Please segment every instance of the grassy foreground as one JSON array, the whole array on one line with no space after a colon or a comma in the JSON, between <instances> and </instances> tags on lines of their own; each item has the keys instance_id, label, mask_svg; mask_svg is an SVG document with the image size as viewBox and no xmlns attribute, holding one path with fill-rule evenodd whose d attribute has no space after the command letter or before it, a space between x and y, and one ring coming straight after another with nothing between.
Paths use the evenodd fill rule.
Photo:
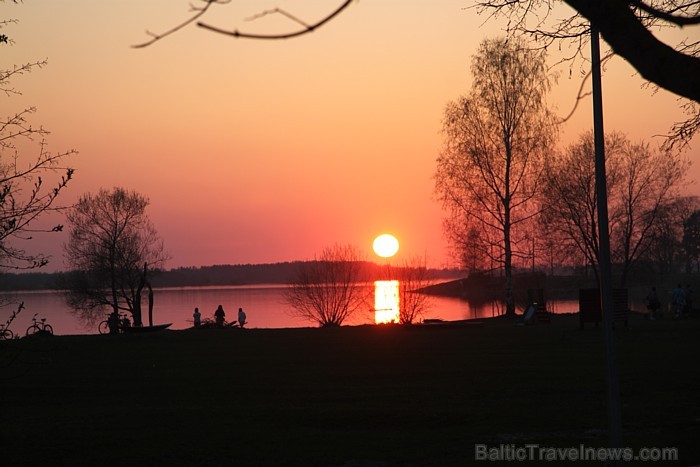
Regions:
<instances>
[{"instance_id":1,"label":"grassy foreground","mask_svg":"<svg viewBox=\"0 0 700 467\"><path fill-rule=\"evenodd\" d=\"M148 335L108 336L59 336L0 342L2 413L0 437L3 465L248 465L359 466L499 464L474 461L475 443L553 446L606 446L606 400L602 330L590 326L580 331L576 316L555 316L553 323L522 327L501 319L485 320L483 326L451 327L362 326L325 329L167 331ZM634 316L629 329L617 329L625 446L638 447L678 447L681 465L700 464L700 319L650 321Z\"/></svg>"}]
</instances>

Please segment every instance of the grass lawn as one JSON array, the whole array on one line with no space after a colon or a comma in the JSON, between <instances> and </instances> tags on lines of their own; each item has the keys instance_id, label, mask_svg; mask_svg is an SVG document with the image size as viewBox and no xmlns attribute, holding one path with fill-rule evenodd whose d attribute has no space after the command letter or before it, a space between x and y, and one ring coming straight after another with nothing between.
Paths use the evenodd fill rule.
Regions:
<instances>
[{"instance_id":1,"label":"grass lawn","mask_svg":"<svg viewBox=\"0 0 700 467\"><path fill-rule=\"evenodd\" d=\"M606 446L607 430L603 332L589 325L580 331L577 316L555 316L552 323L521 327L502 319L485 320L482 326L446 327L359 326L333 329L205 330L167 331L148 335L35 337L0 343L2 414L0 437L3 465L150 465L181 465L362 466L499 464L475 461L475 444L537 444L550 447ZM681 466L700 463L700 319L648 321L633 315L629 328L616 330L625 447L678 447Z\"/></svg>"}]
</instances>

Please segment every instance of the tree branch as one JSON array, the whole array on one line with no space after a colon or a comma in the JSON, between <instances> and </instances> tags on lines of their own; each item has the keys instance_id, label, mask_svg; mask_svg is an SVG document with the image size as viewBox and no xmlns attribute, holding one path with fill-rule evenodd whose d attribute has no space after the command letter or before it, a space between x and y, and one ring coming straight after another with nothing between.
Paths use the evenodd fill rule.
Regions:
<instances>
[{"instance_id":1,"label":"tree branch","mask_svg":"<svg viewBox=\"0 0 700 467\"><path fill-rule=\"evenodd\" d=\"M169 30L160 34L155 34L148 31L145 32L153 38L146 42L132 46L132 48L144 48L156 42L161 39L170 35L176 32L195 21L207 12L211 5L216 4L222 4L229 3L231 0L201 0L206 2L205 6L198 8L191 6L191 10L196 12L193 16Z\"/></svg>"},{"instance_id":2,"label":"tree branch","mask_svg":"<svg viewBox=\"0 0 700 467\"><path fill-rule=\"evenodd\" d=\"M238 38L269 40L287 39L311 33L337 16L351 4L353 0L343 0L342 4L327 16L312 24L305 22L284 10L277 8L266 10L247 19L249 21L273 14L281 14L299 25L301 29L289 33L279 34L256 34L241 32L237 30L229 30L198 21L209 9L214 4L223 4L230 3L231 0L201 0L206 3L202 8L190 7L196 13L181 23L161 34L156 34L146 31L153 38L143 43L132 46L134 48L144 48L168 36L193 23L196 22L197 26L210 31Z\"/></svg>"},{"instance_id":3,"label":"tree branch","mask_svg":"<svg viewBox=\"0 0 700 467\"><path fill-rule=\"evenodd\" d=\"M646 79L680 96L700 103L700 58L680 53L657 39L634 13L627 2L616 0L563 0L598 27L603 37L616 53L626 60Z\"/></svg>"},{"instance_id":4,"label":"tree branch","mask_svg":"<svg viewBox=\"0 0 700 467\"><path fill-rule=\"evenodd\" d=\"M700 24L700 16L679 16L656 8L643 2L642 0L629 0L630 4L655 17L679 26L694 25Z\"/></svg>"},{"instance_id":5,"label":"tree branch","mask_svg":"<svg viewBox=\"0 0 700 467\"><path fill-rule=\"evenodd\" d=\"M232 31L216 27L202 22L198 22L197 26L214 32L239 38L270 40L286 39L300 36L314 31L331 20L338 15L350 5L353 0L344 0L340 6L326 17L314 23L309 25L290 15L279 10L277 11L292 19L296 22L302 25L302 29L288 33L280 34L254 34L241 32L237 30Z\"/></svg>"}]
</instances>

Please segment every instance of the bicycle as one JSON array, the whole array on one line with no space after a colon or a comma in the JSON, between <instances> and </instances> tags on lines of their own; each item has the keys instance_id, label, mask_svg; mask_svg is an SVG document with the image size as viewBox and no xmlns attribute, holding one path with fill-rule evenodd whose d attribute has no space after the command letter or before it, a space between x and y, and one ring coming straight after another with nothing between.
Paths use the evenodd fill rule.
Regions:
<instances>
[{"instance_id":1,"label":"bicycle","mask_svg":"<svg viewBox=\"0 0 700 467\"><path fill-rule=\"evenodd\" d=\"M0 325L0 340L12 340L14 337L14 333L4 325Z\"/></svg>"},{"instance_id":2,"label":"bicycle","mask_svg":"<svg viewBox=\"0 0 700 467\"><path fill-rule=\"evenodd\" d=\"M14 334L12 330L9 329L10 325L15 318L24 308L24 302L21 302L19 305L17 310L13 312L10 317L4 325L0 325L0 340L10 340L14 338Z\"/></svg>"},{"instance_id":3,"label":"bicycle","mask_svg":"<svg viewBox=\"0 0 700 467\"><path fill-rule=\"evenodd\" d=\"M39 320L35 317L39 314L37 313L32 317L33 324L29 326L26 332L26 336L30 336L39 333L47 333L53 335L53 329L51 325L46 323L46 317Z\"/></svg>"},{"instance_id":4,"label":"bicycle","mask_svg":"<svg viewBox=\"0 0 700 467\"><path fill-rule=\"evenodd\" d=\"M129 319L125 313L119 313L118 318L116 323L112 322L113 318L113 314L109 314L106 320L99 323L98 328L98 332L101 334L109 334L112 332L112 328L116 329L115 333L124 333L126 328L131 328L131 323Z\"/></svg>"}]
</instances>

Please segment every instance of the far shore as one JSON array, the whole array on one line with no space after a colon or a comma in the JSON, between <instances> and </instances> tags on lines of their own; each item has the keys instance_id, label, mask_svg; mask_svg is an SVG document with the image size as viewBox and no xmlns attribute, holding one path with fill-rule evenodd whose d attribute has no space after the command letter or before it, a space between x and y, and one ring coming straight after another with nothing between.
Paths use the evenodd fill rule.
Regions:
<instances>
[{"instance_id":1,"label":"far shore","mask_svg":"<svg viewBox=\"0 0 700 467\"><path fill-rule=\"evenodd\" d=\"M598 287L596 278L591 275L566 275L560 276L536 273L515 275L513 279L515 300L521 309L529 302L529 293L536 297L537 291L541 290L546 300L561 300L578 301L580 289L593 289ZM505 287L505 279L500 275L474 275L467 278L459 278L445 281L420 289L425 293L441 296L458 297L474 303L482 303L494 300L502 300ZM662 303L668 304L674 287L679 284L689 284L696 290L700 291L700 274L649 275L632 276L624 288L628 289L629 303L635 303L637 307L636 311L645 311L643 303L651 287L656 287ZM619 278L614 278L613 287L620 288Z\"/></svg>"}]
</instances>

